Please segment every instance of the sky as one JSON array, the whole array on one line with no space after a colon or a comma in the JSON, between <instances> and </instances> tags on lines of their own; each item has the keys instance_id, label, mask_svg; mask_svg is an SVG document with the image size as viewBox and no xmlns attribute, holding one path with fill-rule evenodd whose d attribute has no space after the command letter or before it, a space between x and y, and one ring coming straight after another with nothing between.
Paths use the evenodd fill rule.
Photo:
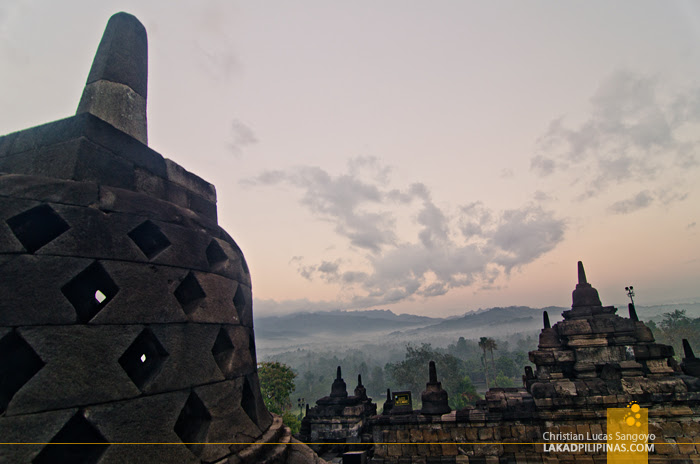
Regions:
<instances>
[{"instance_id":1,"label":"sky","mask_svg":"<svg viewBox=\"0 0 700 464\"><path fill-rule=\"evenodd\" d=\"M251 271L256 317L300 311L379 309L444 318L491 306L570 306L579 259L605 304L626 304L625 286L634 285L638 305L700 300L700 3L693 1L523 1L305 0L168 2L164 1L43 1L3 0L0 9L0 135L73 115L108 17L121 10L136 15L147 29L149 40L148 122L150 147L217 186L219 222L242 248Z\"/></svg>"}]
</instances>

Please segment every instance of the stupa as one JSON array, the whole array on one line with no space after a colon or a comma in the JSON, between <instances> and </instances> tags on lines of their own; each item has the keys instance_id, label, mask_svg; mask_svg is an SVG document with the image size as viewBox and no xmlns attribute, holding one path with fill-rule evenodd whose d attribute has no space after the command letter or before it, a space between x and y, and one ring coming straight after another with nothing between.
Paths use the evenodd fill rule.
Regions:
<instances>
[{"instance_id":1,"label":"stupa","mask_svg":"<svg viewBox=\"0 0 700 464\"><path fill-rule=\"evenodd\" d=\"M74 463L321 462L307 446L293 442L289 429L267 411L261 396L257 375L250 272L239 246L218 224L215 187L147 147L147 41L145 27L132 15L119 12L109 20L75 116L0 137L0 374L0 435L7 444L0 446L0 462L70 462Z\"/></svg>"}]
</instances>

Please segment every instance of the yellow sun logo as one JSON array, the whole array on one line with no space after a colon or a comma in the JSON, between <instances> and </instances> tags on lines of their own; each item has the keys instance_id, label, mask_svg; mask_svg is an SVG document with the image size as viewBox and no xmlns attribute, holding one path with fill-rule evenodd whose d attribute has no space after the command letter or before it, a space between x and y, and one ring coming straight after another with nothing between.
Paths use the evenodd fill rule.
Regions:
<instances>
[{"instance_id":1,"label":"yellow sun logo","mask_svg":"<svg viewBox=\"0 0 700 464\"><path fill-rule=\"evenodd\" d=\"M625 422L628 426L632 426L641 427L641 423L637 420L641 418L641 414L639 414L640 408L636 401L631 401L627 406L627 408L630 408L631 412L627 413L624 418Z\"/></svg>"}]
</instances>

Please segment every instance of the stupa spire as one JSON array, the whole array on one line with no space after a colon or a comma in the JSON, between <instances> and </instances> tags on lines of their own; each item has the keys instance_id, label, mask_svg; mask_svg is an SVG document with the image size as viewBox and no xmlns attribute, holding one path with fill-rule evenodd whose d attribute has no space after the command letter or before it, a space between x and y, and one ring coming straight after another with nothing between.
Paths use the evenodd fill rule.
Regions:
<instances>
[{"instance_id":1,"label":"stupa spire","mask_svg":"<svg viewBox=\"0 0 700 464\"><path fill-rule=\"evenodd\" d=\"M146 115L148 62L147 37L146 30L136 17L121 11L110 18L95 56L76 114L90 113L147 145L147 119Z\"/></svg>"},{"instance_id":2,"label":"stupa spire","mask_svg":"<svg viewBox=\"0 0 700 464\"><path fill-rule=\"evenodd\" d=\"M581 284L586 284L587 282L586 276L582 261L578 261L578 283Z\"/></svg>"}]
</instances>

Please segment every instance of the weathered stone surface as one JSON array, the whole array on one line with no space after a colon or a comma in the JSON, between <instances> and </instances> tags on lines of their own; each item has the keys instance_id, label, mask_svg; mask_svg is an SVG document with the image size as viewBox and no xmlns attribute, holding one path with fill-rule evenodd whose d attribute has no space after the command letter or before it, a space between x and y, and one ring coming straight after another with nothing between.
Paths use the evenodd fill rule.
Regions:
<instances>
[{"instance_id":1,"label":"weathered stone surface","mask_svg":"<svg viewBox=\"0 0 700 464\"><path fill-rule=\"evenodd\" d=\"M18 416L0 417L0 436L5 443L26 443L28 444L10 446L6 445L0 447L0 462L15 463L31 462L39 453L45 445L41 444L49 441L77 411L77 408L57 411L52 411L35 414L29 414Z\"/></svg>"},{"instance_id":2,"label":"weathered stone surface","mask_svg":"<svg viewBox=\"0 0 700 464\"><path fill-rule=\"evenodd\" d=\"M184 206L160 199L147 196L137 192L105 186L100 188L100 199L99 208L104 211L112 211L130 213L154 220L172 223L195 229L203 228L211 233L219 230L216 222L193 211Z\"/></svg>"},{"instance_id":3,"label":"weathered stone surface","mask_svg":"<svg viewBox=\"0 0 700 464\"><path fill-rule=\"evenodd\" d=\"M0 279L0 293L3 297L3 303L0 307L0 324L12 326L47 324L71 324L76 322L77 318L76 311L60 289L92 262L87 259L43 256L21 255L1 266L0 271L6 276L21 276L21 278L6 278Z\"/></svg>"},{"instance_id":4,"label":"weathered stone surface","mask_svg":"<svg viewBox=\"0 0 700 464\"><path fill-rule=\"evenodd\" d=\"M230 356L223 356L223 362L218 364L220 369L227 379L237 375L251 373L255 371L256 365L256 361L253 355L255 350L253 345L252 350L250 345L254 340L251 329L245 327L225 325L219 330L223 330L229 338L233 347Z\"/></svg>"},{"instance_id":5,"label":"weathered stone surface","mask_svg":"<svg viewBox=\"0 0 700 464\"><path fill-rule=\"evenodd\" d=\"M166 169L166 176L169 181L184 187L189 191L212 203L216 203L216 191L214 185L187 171L179 165L168 159L165 159Z\"/></svg>"},{"instance_id":6,"label":"weathered stone surface","mask_svg":"<svg viewBox=\"0 0 700 464\"><path fill-rule=\"evenodd\" d=\"M176 389L188 388L194 386L224 380L224 376L219 369L211 351L219 331L219 327L215 325L191 324L160 324L149 326L169 355L159 374L145 389L149 394ZM186 377L181 374L187 372Z\"/></svg>"},{"instance_id":7,"label":"weathered stone surface","mask_svg":"<svg viewBox=\"0 0 700 464\"><path fill-rule=\"evenodd\" d=\"M88 206L96 203L98 199L98 187L96 183L75 181L18 174L0 174L0 195L20 199L35 200L40 202L55 203L83 206Z\"/></svg>"},{"instance_id":8,"label":"weathered stone surface","mask_svg":"<svg viewBox=\"0 0 700 464\"><path fill-rule=\"evenodd\" d=\"M254 442L261 436L263 431L242 411L240 406L242 397L243 379L239 378L232 380L198 387L194 390L211 413L212 420L208 430L206 441L212 443L224 443L220 445L206 445L200 457L206 461L214 461L230 454L228 442ZM235 434L232 438L232 430Z\"/></svg>"},{"instance_id":9,"label":"weathered stone surface","mask_svg":"<svg viewBox=\"0 0 700 464\"><path fill-rule=\"evenodd\" d=\"M120 83L103 80L99 80L85 86L77 111L78 114L87 112L94 115L141 142L147 145L147 103L145 98L135 92L129 87Z\"/></svg>"},{"instance_id":10,"label":"weathered stone surface","mask_svg":"<svg viewBox=\"0 0 700 464\"><path fill-rule=\"evenodd\" d=\"M189 321L198 322L234 324L240 323L239 318L233 302L236 288L237 288L236 282L232 281L221 276L209 273L193 272L192 275L196 280L205 296L193 304L191 308L184 308ZM183 275L182 279L183 283L187 276Z\"/></svg>"},{"instance_id":11,"label":"weathered stone surface","mask_svg":"<svg viewBox=\"0 0 700 464\"><path fill-rule=\"evenodd\" d=\"M182 270L170 267L152 265L146 266L135 263L104 261L103 266L118 286L126 291L119 291L114 297L89 323L94 324L164 323L169 322L184 322L188 319L174 296L175 284L182 274Z\"/></svg>"},{"instance_id":12,"label":"weathered stone surface","mask_svg":"<svg viewBox=\"0 0 700 464\"><path fill-rule=\"evenodd\" d=\"M37 254L71 256L97 259L104 258L110 259L119 258L126 261L136 261L142 259L141 254L127 235L128 231L135 227L139 218L107 214L95 208L90 208L62 205L53 205L54 210L72 227L64 233L37 251Z\"/></svg>"},{"instance_id":13,"label":"weathered stone surface","mask_svg":"<svg viewBox=\"0 0 700 464\"><path fill-rule=\"evenodd\" d=\"M187 390L168 393L101 405L96 405L85 408L85 415L111 443L142 443L146 438L148 442L159 443L177 443L181 441L174 429L178 417L189 395ZM194 463L199 461L183 443L178 445L128 446L116 446L108 448L100 462L116 463L131 462L137 463L172 462Z\"/></svg>"},{"instance_id":14,"label":"weathered stone surface","mask_svg":"<svg viewBox=\"0 0 700 464\"><path fill-rule=\"evenodd\" d=\"M24 414L124 399L140 395L139 391L118 363L118 358L140 331L140 326L112 326L90 327L82 325L73 326L20 328L18 333L29 343L45 364L14 396L7 409L7 415Z\"/></svg>"}]
</instances>

